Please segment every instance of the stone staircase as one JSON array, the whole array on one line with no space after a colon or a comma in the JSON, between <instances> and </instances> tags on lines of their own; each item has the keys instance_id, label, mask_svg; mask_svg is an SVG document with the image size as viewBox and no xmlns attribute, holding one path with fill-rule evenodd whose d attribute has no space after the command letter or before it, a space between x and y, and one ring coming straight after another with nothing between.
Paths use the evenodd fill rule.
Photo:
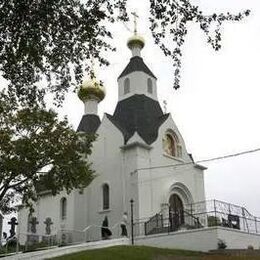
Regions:
<instances>
[{"instance_id":1,"label":"stone staircase","mask_svg":"<svg viewBox=\"0 0 260 260\"><path fill-rule=\"evenodd\" d=\"M131 241L127 238L118 238L120 239L101 240L103 241L90 242L74 245L61 247L57 247L45 250L38 251L25 253L20 253L9 256L2 258L5 260L20 260L31 259L36 260L49 259L55 257L61 256L87 250L103 248L114 246L123 245L129 245Z\"/></svg>"}]
</instances>

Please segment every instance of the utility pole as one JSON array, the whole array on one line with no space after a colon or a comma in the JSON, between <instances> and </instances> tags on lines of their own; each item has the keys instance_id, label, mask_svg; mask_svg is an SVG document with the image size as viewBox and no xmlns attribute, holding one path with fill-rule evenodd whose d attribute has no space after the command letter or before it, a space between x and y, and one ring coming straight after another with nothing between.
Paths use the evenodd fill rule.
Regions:
<instances>
[{"instance_id":1,"label":"utility pole","mask_svg":"<svg viewBox=\"0 0 260 260\"><path fill-rule=\"evenodd\" d=\"M132 199L130 200L131 208L131 244L134 245L134 231L133 226L134 228L133 213L133 206L134 200Z\"/></svg>"}]
</instances>

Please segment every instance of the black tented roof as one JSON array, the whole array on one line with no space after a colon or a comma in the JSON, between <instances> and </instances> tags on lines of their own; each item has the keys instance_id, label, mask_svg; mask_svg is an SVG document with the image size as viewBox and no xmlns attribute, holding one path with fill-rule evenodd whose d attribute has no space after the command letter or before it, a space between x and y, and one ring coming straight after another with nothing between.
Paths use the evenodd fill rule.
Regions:
<instances>
[{"instance_id":1,"label":"black tented roof","mask_svg":"<svg viewBox=\"0 0 260 260\"><path fill-rule=\"evenodd\" d=\"M83 116L78 127L77 132L84 132L90 134L95 134L97 130L100 125L101 122L99 117L96 115L92 114L88 114Z\"/></svg>"},{"instance_id":2,"label":"black tented roof","mask_svg":"<svg viewBox=\"0 0 260 260\"><path fill-rule=\"evenodd\" d=\"M118 79L131 73L131 72L138 71L142 71L147 74L156 79L156 78L152 72L147 66L144 62L142 58L138 56L135 56L131 58L130 61L126 67L123 71L118 78Z\"/></svg>"},{"instance_id":3,"label":"black tented roof","mask_svg":"<svg viewBox=\"0 0 260 260\"><path fill-rule=\"evenodd\" d=\"M147 144L151 144L157 139L158 135L158 131L163 122L168 118L169 114L163 114L163 112L158 101L156 101L144 95L134 95L130 97L119 102L118 103L113 116L107 114L108 119L123 133L125 145L132 136L133 136L136 131L140 136Z\"/></svg>"}]
</instances>

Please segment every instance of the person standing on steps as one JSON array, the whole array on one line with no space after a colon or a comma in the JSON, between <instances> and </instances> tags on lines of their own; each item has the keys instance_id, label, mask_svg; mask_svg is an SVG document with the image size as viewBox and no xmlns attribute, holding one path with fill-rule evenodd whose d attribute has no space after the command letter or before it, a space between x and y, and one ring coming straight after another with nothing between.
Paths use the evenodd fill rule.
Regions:
<instances>
[{"instance_id":1,"label":"person standing on steps","mask_svg":"<svg viewBox=\"0 0 260 260\"><path fill-rule=\"evenodd\" d=\"M126 237L127 237L127 212L124 212L121 223L120 227L121 225L121 236Z\"/></svg>"},{"instance_id":2,"label":"person standing on steps","mask_svg":"<svg viewBox=\"0 0 260 260\"><path fill-rule=\"evenodd\" d=\"M111 230L108 228L109 224L108 223L108 219L106 215L102 223L101 231L101 235L103 240L109 239L112 234Z\"/></svg>"}]
</instances>

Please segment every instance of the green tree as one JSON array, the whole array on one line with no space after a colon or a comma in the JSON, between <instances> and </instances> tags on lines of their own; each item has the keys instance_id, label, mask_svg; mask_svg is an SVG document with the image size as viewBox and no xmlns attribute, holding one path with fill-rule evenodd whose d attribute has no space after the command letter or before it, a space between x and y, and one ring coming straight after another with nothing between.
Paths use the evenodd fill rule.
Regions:
<instances>
[{"instance_id":1,"label":"green tree","mask_svg":"<svg viewBox=\"0 0 260 260\"><path fill-rule=\"evenodd\" d=\"M81 83L84 70L90 70L89 61L92 56L102 65L108 65L109 61L104 58L104 52L116 50L110 43L113 36L109 30L111 23L128 20L126 9L127 0L0 0L0 74L8 83L7 91L0 94L0 209L5 212L12 210L12 203L19 195L25 204L29 205L31 201L37 199L37 190L43 185L55 195L63 189L70 191L74 188L82 189L93 180L93 172L85 157L91 153L91 142L95 137L78 134L69 126L66 119L59 121L55 112L45 109L44 100L46 93L53 93L58 105L61 105L65 94L70 87L74 87ZM188 30L187 26L188 22L197 22L207 36L207 40L215 50L219 50L221 38L220 29L224 21L239 21L249 14L247 10L236 15L226 14L219 14L205 15L198 7L191 4L189 0L150 0L150 28L156 44L160 47L166 56L170 56L173 60L174 72L174 89L180 88L180 78L182 47ZM169 37L172 41L172 45L168 46L164 40Z\"/></svg>"},{"instance_id":2,"label":"green tree","mask_svg":"<svg viewBox=\"0 0 260 260\"><path fill-rule=\"evenodd\" d=\"M94 57L102 64L108 64L108 62L101 54L101 52L115 49L108 43L112 36L106 25L113 22L126 19L125 6L126 0L88 0L84 1L78 0L0 0L0 69L3 73L3 77L9 81L9 91L14 89L14 96L27 103L42 100L44 94L48 91L55 93L56 98L59 102L64 98L64 94L70 86L80 83L83 73L83 69L89 69L89 63L90 57ZM40 89L37 83L42 80L46 80L48 83L46 88L42 87Z\"/></svg>"},{"instance_id":3,"label":"green tree","mask_svg":"<svg viewBox=\"0 0 260 260\"><path fill-rule=\"evenodd\" d=\"M102 64L108 65L109 61L103 57L104 51L115 50L109 41L113 36L109 30L110 24L119 21L124 21L128 19L126 8L127 0L8 0L0 0L0 70L3 76L9 83L9 90L22 101L31 103L42 100L46 91L54 92L57 100L61 102L68 88L81 83L84 69L89 70L89 60L92 56ZM219 50L221 38L220 29L224 21L239 21L249 14L248 10L235 15L229 14L204 14L198 7L191 4L189 0L150 0L150 28L155 41L166 55L172 57L174 69L174 89L180 88L180 76L182 48L188 30L187 23L196 21L207 36L207 41L215 50ZM39 88L38 82L44 79L49 83L44 87ZM164 39L172 39L171 45Z\"/></svg>"},{"instance_id":4,"label":"green tree","mask_svg":"<svg viewBox=\"0 0 260 260\"><path fill-rule=\"evenodd\" d=\"M38 106L19 109L9 97L2 93L0 104L0 210L4 213L9 213L15 209L14 206L16 201L22 201L27 206L31 206L37 198L38 193L44 189L50 191L54 196L63 190L69 192L76 188L81 190L89 184L94 179L94 173L91 168L91 164L87 162L87 158L91 153L92 142L96 137L81 133L76 133L68 124L67 120L58 120L56 113L51 110L47 110Z\"/></svg>"}]
</instances>

